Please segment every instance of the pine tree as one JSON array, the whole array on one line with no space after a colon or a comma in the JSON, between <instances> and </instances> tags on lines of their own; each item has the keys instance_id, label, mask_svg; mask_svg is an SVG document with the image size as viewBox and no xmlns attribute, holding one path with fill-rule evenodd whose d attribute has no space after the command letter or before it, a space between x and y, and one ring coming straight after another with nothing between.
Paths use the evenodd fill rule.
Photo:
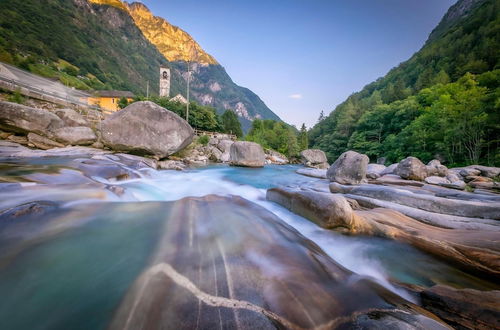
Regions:
<instances>
[{"instance_id":1,"label":"pine tree","mask_svg":"<svg viewBox=\"0 0 500 330\"><path fill-rule=\"evenodd\" d=\"M303 123L301 127L300 132L298 138L298 144L300 151L307 149L308 149L308 136L307 129L304 123Z\"/></svg>"},{"instance_id":2,"label":"pine tree","mask_svg":"<svg viewBox=\"0 0 500 330\"><path fill-rule=\"evenodd\" d=\"M318 123L324 120L325 118L324 111L322 110L318 119Z\"/></svg>"}]
</instances>

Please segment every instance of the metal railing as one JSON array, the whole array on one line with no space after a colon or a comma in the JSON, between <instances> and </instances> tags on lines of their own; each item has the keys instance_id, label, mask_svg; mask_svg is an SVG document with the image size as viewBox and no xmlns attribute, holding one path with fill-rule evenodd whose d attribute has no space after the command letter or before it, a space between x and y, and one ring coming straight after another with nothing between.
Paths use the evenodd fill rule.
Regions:
<instances>
[{"instance_id":1,"label":"metal railing","mask_svg":"<svg viewBox=\"0 0 500 330\"><path fill-rule=\"evenodd\" d=\"M231 134L216 132L205 131L196 129L194 129L194 132L196 136L206 136L215 138L224 136L224 137L228 136L231 140L235 141L237 140L237 136L233 134Z\"/></svg>"}]
</instances>

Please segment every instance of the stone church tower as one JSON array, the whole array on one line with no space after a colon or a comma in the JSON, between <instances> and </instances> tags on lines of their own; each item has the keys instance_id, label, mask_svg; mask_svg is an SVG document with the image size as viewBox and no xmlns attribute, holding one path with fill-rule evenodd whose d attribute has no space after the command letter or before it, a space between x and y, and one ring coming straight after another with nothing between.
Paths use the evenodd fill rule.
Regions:
<instances>
[{"instance_id":1,"label":"stone church tower","mask_svg":"<svg viewBox=\"0 0 500 330\"><path fill-rule=\"evenodd\" d=\"M169 97L170 95L171 78L170 69L167 67L160 67L160 87L159 96L162 97Z\"/></svg>"}]
</instances>

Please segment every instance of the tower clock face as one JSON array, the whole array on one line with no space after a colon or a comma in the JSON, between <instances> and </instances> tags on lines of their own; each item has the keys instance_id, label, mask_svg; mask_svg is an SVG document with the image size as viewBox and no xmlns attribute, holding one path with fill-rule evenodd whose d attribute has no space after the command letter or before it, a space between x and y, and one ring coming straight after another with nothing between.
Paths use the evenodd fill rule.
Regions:
<instances>
[{"instance_id":1,"label":"tower clock face","mask_svg":"<svg viewBox=\"0 0 500 330\"><path fill-rule=\"evenodd\" d=\"M167 71L164 71L162 75L163 79L169 79L169 75Z\"/></svg>"}]
</instances>

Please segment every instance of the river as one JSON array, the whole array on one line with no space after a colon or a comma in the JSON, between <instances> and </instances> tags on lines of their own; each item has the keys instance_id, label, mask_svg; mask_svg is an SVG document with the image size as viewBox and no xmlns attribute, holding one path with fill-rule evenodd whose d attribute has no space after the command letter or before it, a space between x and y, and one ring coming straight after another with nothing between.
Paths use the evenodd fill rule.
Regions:
<instances>
[{"instance_id":1,"label":"river","mask_svg":"<svg viewBox=\"0 0 500 330\"><path fill-rule=\"evenodd\" d=\"M4 209L32 201L57 201L64 208L75 210L69 213L61 213L57 210L21 219L19 223L0 217L0 249L6 247L0 255L0 329L98 329L106 327L127 290L146 265L161 225L152 213L154 208L142 210L137 218L138 202L176 201L185 197L210 195L239 196L270 211L320 247L337 263L357 274L370 277L391 291L411 301L417 301L396 283L413 284L428 287L439 283L461 288L494 288L494 285L467 274L410 246L392 241L373 237L349 236L323 229L308 221L265 199L266 189L278 186L297 186L313 183L318 180L296 174L297 165L267 166L261 170L217 165L183 171L158 171L151 169L129 169L136 174L136 178L120 181L110 180L97 176L82 176L70 165L72 158L50 158L0 160L0 206ZM98 205L117 201L122 206L111 213ZM30 241L29 247L18 247L15 243L19 238ZM44 240L37 241L36 234L47 229ZM7 182L21 182L22 189ZM50 222L50 229L44 226ZM134 209L127 210L127 205Z\"/></svg>"}]
</instances>

